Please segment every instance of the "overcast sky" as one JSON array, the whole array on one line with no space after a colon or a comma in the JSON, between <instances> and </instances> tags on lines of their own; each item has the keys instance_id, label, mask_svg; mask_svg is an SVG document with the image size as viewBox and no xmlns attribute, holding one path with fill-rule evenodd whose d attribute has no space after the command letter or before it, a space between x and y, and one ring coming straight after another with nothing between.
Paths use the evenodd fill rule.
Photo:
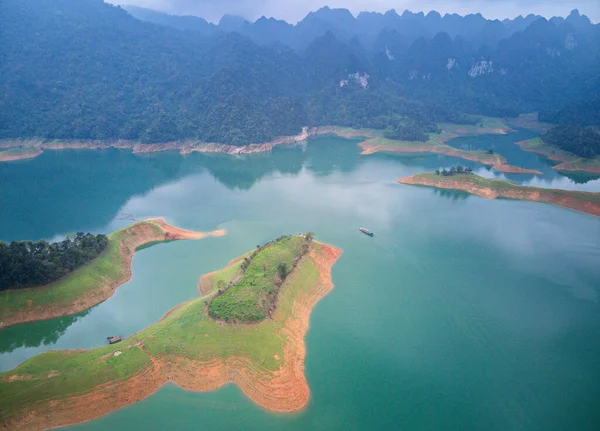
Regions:
<instances>
[{"instance_id":1,"label":"overcast sky","mask_svg":"<svg viewBox=\"0 0 600 431\"><path fill-rule=\"evenodd\" d=\"M308 12L316 10L325 5L348 9L356 15L361 11L373 11L384 12L393 8L400 14L405 8L414 12L436 10L442 14L455 12L461 15L480 12L487 18L510 18L531 13L547 16L567 16L571 10L577 8L581 13L586 15L595 23L600 22L600 0L119 0L105 0L111 3L131 4L180 15L184 14L201 16L213 22L217 22L223 14L228 13L242 16L253 21L262 16L273 17L295 23L303 18Z\"/></svg>"}]
</instances>

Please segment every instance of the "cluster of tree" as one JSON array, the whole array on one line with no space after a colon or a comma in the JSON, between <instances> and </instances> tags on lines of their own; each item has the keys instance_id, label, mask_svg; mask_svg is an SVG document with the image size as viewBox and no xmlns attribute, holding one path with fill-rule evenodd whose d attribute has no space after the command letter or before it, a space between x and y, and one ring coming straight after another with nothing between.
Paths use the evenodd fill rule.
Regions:
<instances>
[{"instance_id":1,"label":"cluster of tree","mask_svg":"<svg viewBox=\"0 0 600 431\"><path fill-rule=\"evenodd\" d=\"M555 107L539 113L539 119L546 122L566 125L571 124L589 126L600 125L600 94L592 91L586 97L574 101L562 106Z\"/></svg>"},{"instance_id":2,"label":"cluster of tree","mask_svg":"<svg viewBox=\"0 0 600 431\"><path fill-rule=\"evenodd\" d=\"M600 57L600 29L575 12L566 19L531 19L495 24L475 15L468 17L387 13L354 17L347 11L324 8L310 15L297 26L261 19L248 34L243 20L226 19L215 33L202 22L186 19L173 27L173 18L154 16L163 26L138 20L119 7L97 0L3 0L0 4L2 18L0 56L0 138L91 139L124 139L155 143L186 139L241 145L269 141L277 136L298 134L303 126L335 125L384 129L394 139L423 140L435 130L435 122L470 122L468 114L507 116L536 111L549 112L551 107L567 106L589 94L600 94L596 59ZM463 32L472 40L487 27L496 41L483 48L467 41ZM293 38L288 40L284 28L292 28ZM269 26L282 31L264 32Z\"/></svg>"},{"instance_id":3,"label":"cluster of tree","mask_svg":"<svg viewBox=\"0 0 600 431\"><path fill-rule=\"evenodd\" d=\"M562 149L584 158L591 158L600 155L600 133L592 127L587 127L579 125L559 125L549 130L541 136L543 141L549 144L554 145Z\"/></svg>"},{"instance_id":4,"label":"cluster of tree","mask_svg":"<svg viewBox=\"0 0 600 431\"><path fill-rule=\"evenodd\" d=\"M59 242L51 243L44 241L14 241L10 243L0 242L0 290L15 289L43 285L47 284L58 279L95 258L105 249L108 243L107 236L80 232Z\"/></svg>"},{"instance_id":5,"label":"cluster of tree","mask_svg":"<svg viewBox=\"0 0 600 431\"><path fill-rule=\"evenodd\" d=\"M462 174L472 174L473 171L471 167L464 167L464 168L460 165L459 165L455 167L453 166L449 169L443 168L445 169L440 170L438 169L435 171L436 175L447 176L452 176Z\"/></svg>"},{"instance_id":6,"label":"cluster of tree","mask_svg":"<svg viewBox=\"0 0 600 431\"><path fill-rule=\"evenodd\" d=\"M384 136L389 139L393 139L409 141L427 141L429 133L438 133L441 131L438 126L432 123L425 123L411 118L405 117L403 118L396 115L391 119L390 124L386 128L384 132Z\"/></svg>"}]
</instances>

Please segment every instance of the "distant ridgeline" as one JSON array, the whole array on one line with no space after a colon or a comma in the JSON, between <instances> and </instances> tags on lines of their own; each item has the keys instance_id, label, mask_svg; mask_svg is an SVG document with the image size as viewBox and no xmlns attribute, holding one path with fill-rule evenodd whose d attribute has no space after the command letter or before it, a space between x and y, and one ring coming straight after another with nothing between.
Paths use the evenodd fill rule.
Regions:
<instances>
[{"instance_id":1,"label":"distant ridgeline","mask_svg":"<svg viewBox=\"0 0 600 431\"><path fill-rule=\"evenodd\" d=\"M0 291L10 289L17 289L47 284L58 279L95 258L105 249L108 243L107 236L80 232L59 242L51 243L44 241L14 241L9 244L0 241Z\"/></svg>"},{"instance_id":2,"label":"distant ridgeline","mask_svg":"<svg viewBox=\"0 0 600 431\"><path fill-rule=\"evenodd\" d=\"M532 15L501 21L484 19L480 14L467 16L413 13L362 13L356 18L346 10L324 8L309 14L297 26L264 17L253 23L226 15L218 26L196 17L177 17L132 7L125 9L98 0L3 0L0 4L0 83L0 138L85 139L123 139L152 143L189 139L238 145L268 141L278 136L298 134L303 126L331 125L383 129L391 139L422 140L435 130L435 122L475 123L469 115L510 116L526 112L539 112L542 120L565 124L598 125L598 104L588 96L599 94L600 28L574 10L568 17L547 19Z\"/></svg>"}]
</instances>

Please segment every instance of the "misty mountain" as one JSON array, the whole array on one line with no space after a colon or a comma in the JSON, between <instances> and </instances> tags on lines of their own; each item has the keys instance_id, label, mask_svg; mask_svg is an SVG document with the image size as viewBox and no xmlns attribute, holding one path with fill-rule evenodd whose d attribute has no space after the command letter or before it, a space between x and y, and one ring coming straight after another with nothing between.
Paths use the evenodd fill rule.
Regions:
<instances>
[{"instance_id":1,"label":"misty mountain","mask_svg":"<svg viewBox=\"0 0 600 431\"><path fill-rule=\"evenodd\" d=\"M456 14L447 14L442 17L438 12L432 11L427 14L404 11L400 16L394 9L385 13L369 12L361 12L356 18L346 9L338 9L325 6L315 12L311 12L295 26L284 21L263 17L252 23L240 17L225 15L219 23L218 29L228 32L235 31L250 38L258 44L282 43L298 50L303 50L315 39L328 32L332 33L340 40L348 42L354 38L359 39L365 48L370 49L376 41L379 34L384 31L395 31L409 43L421 37L431 38L442 31L452 37L461 36L477 46L487 45L494 46L498 41L524 29L533 22L541 18L537 15L529 15L524 18L520 16L512 20L487 20L480 14L471 14L464 16ZM139 19L180 29L193 29L194 25L198 26L199 31L206 33L205 22L201 17L196 25L191 22L190 17L178 17L133 6L123 6L134 16Z\"/></svg>"},{"instance_id":2,"label":"misty mountain","mask_svg":"<svg viewBox=\"0 0 600 431\"><path fill-rule=\"evenodd\" d=\"M178 16L154 11L150 9L129 5L124 5L123 8L134 17L140 20L184 30L196 31L203 35L212 35L220 31L217 26L208 22L204 18L193 16Z\"/></svg>"},{"instance_id":3,"label":"misty mountain","mask_svg":"<svg viewBox=\"0 0 600 431\"><path fill-rule=\"evenodd\" d=\"M479 15L467 16L411 13L361 14L356 18L343 10L324 8L311 14L296 26L266 18L250 23L238 17L227 16L216 26L199 18L146 15L147 19L135 19L145 11L130 11L95 0L4 0L0 5L2 43L0 47L0 138L35 137L55 139L131 139L146 142L163 142L183 138L242 145L300 132L302 127L333 124L356 127L391 128L407 139L419 139L434 129L434 121L474 122L467 114L506 116L539 110L543 117L559 123L593 124L599 116L586 110L599 108L589 95L600 94L600 28L574 11L568 18L547 20L530 16L509 21L487 21ZM473 39L484 32L496 42L482 45Z\"/></svg>"}]
</instances>

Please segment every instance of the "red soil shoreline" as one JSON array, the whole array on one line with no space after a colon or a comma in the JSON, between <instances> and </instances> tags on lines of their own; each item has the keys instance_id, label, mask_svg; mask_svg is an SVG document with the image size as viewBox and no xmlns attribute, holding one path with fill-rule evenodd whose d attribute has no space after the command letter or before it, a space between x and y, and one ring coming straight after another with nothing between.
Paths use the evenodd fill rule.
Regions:
<instances>
[{"instance_id":1,"label":"red soil shoreline","mask_svg":"<svg viewBox=\"0 0 600 431\"><path fill-rule=\"evenodd\" d=\"M267 410L278 412L290 412L302 409L308 402L310 392L304 371L305 349L304 339L309 326L309 319L314 305L332 289L331 268L342 252L337 248L321 243L319 251L311 250L308 256L319 271L319 280L306 292L295 298L290 316L286 318L280 333L286 337L283 356L283 365L275 372L261 373L249 359L244 357L231 357L200 362L172 355L165 357L155 357L145 350L142 342L127 347L138 348L149 358L148 367L125 380L101 385L86 394L61 400L53 400L22 417L0 424L1 429L15 431L37 431L89 421L141 400L153 394L166 383L171 382L186 390L199 391L214 390L228 383L235 383L253 401ZM276 312L274 319L280 318Z\"/></svg>"},{"instance_id":2,"label":"red soil shoreline","mask_svg":"<svg viewBox=\"0 0 600 431\"><path fill-rule=\"evenodd\" d=\"M495 199L499 197L518 200L524 200L547 203L571 209L591 215L600 217L600 193L572 191L553 189L544 189L524 186L502 187L488 187L482 186L470 178L465 176L443 177L432 179L417 174L396 180L398 183L425 186L444 189L462 190L477 196L489 199ZM473 175L470 177L481 178Z\"/></svg>"},{"instance_id":3,"label":"red soil shoreline","mask_svg":"<svg viewBox=\"0 0 600 431\"><path fill-rule=\"evenodd\" d=\"M524 151L529 152L543 156L552 161L558 162L560 163L551 168L558 171L583 172L594 174L600 174L600 166L574 166L571 164L580 162L586 159L579 158L576 156L567 154L563 149L558 152L547 151L542 149L530 148L527 145L530 140L525 140L514 143Z\"/></svg>"}]
</instances>

